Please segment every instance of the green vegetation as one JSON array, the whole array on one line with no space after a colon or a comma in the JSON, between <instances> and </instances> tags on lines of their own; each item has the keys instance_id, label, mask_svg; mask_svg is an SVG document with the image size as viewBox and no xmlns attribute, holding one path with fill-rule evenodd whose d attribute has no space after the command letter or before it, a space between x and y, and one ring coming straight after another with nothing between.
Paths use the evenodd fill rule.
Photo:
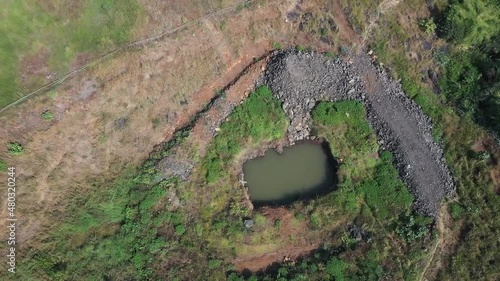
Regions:
<instances>
[{"instance_id":1,"label":"green vegetation","mask_svg":"<svg viewBox=\"0 0 500 281\"><path fill-rule=\"evenodd\" d=\"M24 0L5 0L0 5L0 15L2 19L0 26L0 34L2 38L0 45L0 61L2 61L2 68L0 72L0 82L2 89L0 96L0 108L18 98L26 92L46 83L45 76L49 74L27 73L27 81L21 82L19 72L28 71L23 68L23 64L30 64L32 60L37 64L44 64L36 67L48 67L51 73L55 72L59 75L68 71L69 67L79 52L88 52L96 54L129 41L130 31L135 24L139 15L139 5L135 0L117 1L108 0L104 1L87 0L78 2L48 0L44 1Z\"/></svg>"},{"instance_id":2,"label":"green vegetation","mask_svg":"<svg viewBox=\"0 0 500 281\"><path fill-rule=\"evenodd\" d=\"M443 28L447 38L462 47L468 48L474 46L478 46L487 42L500 35L500 17L498 16L500 12L500 3L495 0L455 0L450 3L449 9L446 13L446 21Z\"/></svg>"},{"instance_id":3,"label":"green vegetation","mask_svg":"<svg viewBox=\"0 0 500 281\"><path fill-rule=\"evenodd\" d=\"M437 26L434 21L433 18L430 18L426 19L420 19L418 22L418 24L421 30L426 33L429 34L434 34L436 30Z\"/></svg>"},{"instance_id":4,"label":"green vegetation","mask_svg":"<svg viewBox=\"0 0 500 281\"><path fill-rule=\"evenodd\" d=\"M371 44L381 62L390 68L392 75L401 80L404 91L419 104L432 119L434 124L434 136L443 144L446 159L457 181L458 202L453 203L447 207L454 221L451 229L458 240L456 250L442 257L445 262L436 279L441 280L468 280L493 278L500 274L498 263L499 246L492 234L499 232L500 224L495 215L499 211L500 199L491 178L493 166L478 158L476 153L471 153L471 146L479 140L484 139L487 133L483 128L499 133L499 67L498 63L499 45L498 18L499 8L498 1L483 0L479 1L450 1L449 8L442 2L438 7L444 21L435 21L438 25L437 33L444 36L449 45L444 48L442 40L432 40L434 52L421 50L418 40L413 41L408 35L416 32L410 27L405 27L397 16L401 14L412 14L409 5L419 5L425 7L425 1L410 1L407 6L399 5L397 11L388 14L380 19L380 27L372 38ZM436 95L429 86L422 83L422 72L430 70L437 74L436 81L443 95ZM414 51L419 50L419 61L409 57L408 46Z\"/></svg>"},{"instance_id":5,"label":"green vegetation","mask_svg":"<svg viewBox=\"0 0 500 281\"><path fill-rule=\"evenodd\" d=\"M256 89L243 104L242 106L237 107L231 115L230 121L223 123L218 134L214 139L210 146L204 163L204 167L206 171L206 178L209 183L213 183L219 179L227 173L228 166L231 165L234 156L244 147L250 145L256 145L264 141L270 141L283 138L288 122L279 102L273 98L269 89L263 86Z\"/></svg>"},{"instance_id":6,"label":"green vegetation","mask_svg":"<svg viewBox=\"0 0 500 281\"><path fill-rule=\"evenodd\" d=\"M7 171L7 169L8 167L6 162L2 160L0 160L0 171L3 171L1 172Z\"/></svg>"},{"instance_id":7,"label":"green vegetation","mask_svg":"<svg viewBox=\"0 0 500 281\"><path fill-rule=\"evenodd\" d=\"M340 184L339 189L304 205L294 205L295 217L309 218L310 229L329 236L323 240L325 247L295 262L284 262L278 267L245 279L237 273L230 273L228 280L378 280L384 276L389 276L393 279L413 280L417 275L417 264L426 256L422 249L432 238L431 233L433 218L417 216L411 213L411 204L413 198L401 181L397 172L392 163L392 155L388 152L383 152L380 157L376 157L378 148L375 136L365 118L365 111L362 104L356 101L345 101L335 103L325 102L319 103L312 112L315 134L325 139L329 142L333 154L344 160L339 168ZM355 224L363 228L363 238L358 240L350 234L346 224Z\"/></svg>"},{"instance_id":8,"label":"green vegetation","mask_svg":"<svg viewBox=\"0 0 500 281\"><path fill-rule=\"evenodd\" d=\"M41 116L42 118L43 119L47 121L51 121L54 117L52 112L48 110L44 112L43 112Z\"/></svg>"},{"instance_id":9,"label":"green vegetation","mask_svg":"<svg viewBox=\"0 0 500 281\"><path fill-rule=\"evenodd\" d=\"M175 133L171 140L158 147L139 169L128 168L121 177L113 182L98 181L92 186L71 198L65 211L68 215L54 227L43 244L28 252L22 258L27 261L19 266L19 278L26 280L38 279L63 280L73 280L82 277L92 280L147 280L154 279L181 280L192 279L193 271L200 280L221 280L230 268L225 262L234 251L230 251L242 236L245 230L240 218L248 216L248 209L238 201L240 193L232 194L221 186L216 186L209 192L199 192L199 187L195 183L181 181L176 178L162 179L162 172L157 167L158 161L167 155L174 146L183 145L192 128L192 123ZM247 146L283 137L288 122L278 102L266 87L260 87L244 103L237 107L224 124L209 149L222 152L223 159L232 159L238 151ZM212 206L220 204L220 208L208 208L209 216L204 216L205 209L198 210L198 206L183 207L187 204L205 200L205 194L216 194L217 190L227 196L217 196L199 207ZM230 178L220 176L219 182L225 185L232 182ZM266 217L256 217L256 224L266 224ZM198 167L204 167L208 158L198 162ZM169 200L173 196L179 199L179 203L174 204ZM232 145L230 137L238 143L236 151ZM186 269L185 260L192 261ZM210 185L205 184L204 189L211 189ZM228 163L223 163L224 167L229 167ZM204 180L204 172L199 179ZM230 203L226 201L229 195Z\"/></svg>"},{"instance_id":10,"label":"green vegetation","mask_svg":"<svg viewBox=\"0 0 500 281\"><path fill-rule=\"evenodd\" d=\"M8 153L11 155L15 155L16 156L24 154L25 151L23 145L17 142L11 142L7 144Z\"/></svg>"},{"instance_id":11,"label":"green vegetation","mask_svg":"<svg viewBox=\"0 0 500 281\"><path fill-rule=\"evenodd\" d=\"M296 45L295 47L296 51L302 52L303 51L306 49L304 46L300 45Z\"/></svg>"},{"instance_id":12,"label":"green vegetation","mask_svg":"<svg viewBox=\"0 0 500 281\"><path fill-rule=\"evenodd\" d=\"M272 42L271 45L273 49L280 50L283 48L281 44L277 42Z\"/></svg>"},{"instance_id":13,"label":"green vegetation","mask_svg":"<svg viewBox=\"0 0 500 281\"><path fill-rule=\"evenodd\" d=\"M452 3L445 15L446 20L443 29L445 37L449 40L453 47L446 59L446 63L442 64L443 76L439 84L448 101L458 109L459 113L469 115L477 122L487 128L500 133L500 85L500 16L500 2L493 0L482 0L480 1L457 1Z\"/></svg>"}]
</instances>

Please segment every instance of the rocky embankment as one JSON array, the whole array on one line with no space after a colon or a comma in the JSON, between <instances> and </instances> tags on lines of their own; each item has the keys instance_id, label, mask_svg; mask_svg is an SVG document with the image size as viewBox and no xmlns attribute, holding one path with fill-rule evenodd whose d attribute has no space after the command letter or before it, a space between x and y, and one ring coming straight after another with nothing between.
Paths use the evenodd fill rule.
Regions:
<instances>
[{"instance_id":1,"label":"rocky embankment","mask_svg":"<svg viewBox=\"0 0 500 281\"><path fill-rule=\"evenodd\" d=\"M328 58L321 54L287 51L275 54L269 63L263 79L258 83L267 84L281 102L291 121L288 131L288 140L290 144L309 137L310 133L310 111L318 101L336 101L348 99L355 99L364 103L367 110L367 118L377 135L381 149L392 151L395 157L395 163L403 179L415 198L415 208L418 212L434 216L438 215L438 205L443 198L452 194L455 189L452 176L443 159L443 152L439 145L433 141L431 120L425 115L420 107L406 96L399 83L391 80L383 70L373 65L368 55L358 55L350 61Z\"/></svg>"}]
</instances>

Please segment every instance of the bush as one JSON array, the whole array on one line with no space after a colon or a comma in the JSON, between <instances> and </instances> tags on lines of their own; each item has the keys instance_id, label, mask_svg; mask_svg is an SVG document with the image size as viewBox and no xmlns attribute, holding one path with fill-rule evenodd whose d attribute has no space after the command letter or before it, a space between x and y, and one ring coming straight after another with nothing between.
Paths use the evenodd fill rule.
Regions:
<instances>
[{"instance_id":1,"label":"bush","mask_svg":"<svg viewBox=\"0 0 500 281\"><path fill-rule=\"evenodd\" d=\"M333 277L335 281L341 281L345 280L344 272L348 267L348 263L345 262L336 257L333 257L333 258L329 260L326 266L326 271L329 275Z\"/></svg>"},{"instance_id":2,"label":"bush","mask_svg":"<svg viewBox=\"0 0 500 281\"><path fill-rule=\"evenodd\" d=\"M7 146L9 154L14 155L20 155L24 154L24 149L22 145L20 143L16 142L10 142Z\"/></svg>"},{"instance_id":3,"label":"bush","mask_svg":"<svg viewBox=\"0 0 500 281\"><path fill-rule=\"evenodd\" d=\"M476 66L474 65L472 55L464 52L460 52L452 56L446 67L443 75L439 82L440 88L442 92L453 105L458 108L460 112L473 114L477 109L479 103L483 98L480 93L481 88L479 79L481 78L481 74Z\"/></svg>"},{"instance_id":4,"label":"bush","mask_svg":"<svg viewBox=\"0 0 500 281\"><path fill-rule=\"evenodd\" d=\"M41 116L43 117L41 118L47 121L51 121L54 117L51 111L47 110L48 111L43 112Z\"/></svg>"},{"instance_id":5,"label":"bush","mask_svg":"<svg viewBox=\"0 0 500 281\"><path fill-rule=\"evenodd\" d=\"M456 43L465 47L476 46L481 44L500 34L500 5L497 0L464 0L462 1L457 1L451 5L447 14L446 15L446 23L444 29L447 38Z\"/></svg>"},{"instance_id":6,"label":"bush","mask_svg":"<svg viewBox=\"0 0 500 281\"><path fill-rule=\"evenodd\" d=\"M428 226L432 222L432 218L431 218L410 214L412 215L408 215L403 216L401 220L402 223L397 226L395 232L401 236L404 240L408 242L412 242L425 236L429 234L430 230Z\"/></svg>"},{"instance_id":7,"label":"bush","mask_svg":"<svg viewBox=\"0 0 500 281\"><path fill-rule=\"evenodd\" d=\"M222 263L222 261L220 260L214 259L212 259L208 261L208 263L209 269L213 270L218 268Z\"/></svg>"},{"instance_id":8,"label":"bush","mask_svg":"<svg viewBox=\"0 0 500 281\"><path fill-rule=\"evenodd\" d=\"M465 210L464 209L459 203L454 202L448 205L451 217L455 220L457 220L461 219L463 214Z\"/></svg>"},{"instance_id":9,"label":"bush","mask_svg":"<svg viewBox=\"0 0 500 281\"><path fill-rule=\"evenodd\" d=\"M182 224L178 224L180 225L175 226L175 231L176 235L181 236L186 232L186 229L184 225Z\"/></svg>"},{"instance_id":10,"label":"bush","mask_svg":"<svg viewBox=\"0 0 500 281\"><path fill-rule=\"evenodd\" d=\"M419 19L418 24L421 30L426 33L429 34L434 34L437 27L432 17L427 19Z\"/></svg>"},{"instance_id":11,"label":"bush","mask_svg":"<svg viewBox=\"0 0 500 281\"><path fill-rule=\"evenodd\" d=\"M305 47L300 45L296 45L295 48L298 52L303 52L305 49Z\"/></svg>"}]
</instances>

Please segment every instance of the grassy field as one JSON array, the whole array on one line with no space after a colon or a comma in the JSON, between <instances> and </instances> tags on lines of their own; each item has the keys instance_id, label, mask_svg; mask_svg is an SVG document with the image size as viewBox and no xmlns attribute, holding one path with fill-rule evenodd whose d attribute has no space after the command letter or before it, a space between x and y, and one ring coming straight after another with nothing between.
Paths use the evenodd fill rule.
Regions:
<instances>
[{"instance_id":1,"label":"grassy field","mask_svg":"<svg viewBox=\"0 0 500 281\"><path fill-rule=\"evenodd\" d=\"M2 66L0 73L0 83L3 89L0 93L0 108L22 96L27 92L43 85L69 71L71 65L79 54L90 56L98 54L118 45L126 43L130 39L131 31L140 18L141 10L136 0L116 1L109 0L103 1L86 0L77 2L46 0L42 1L26 0L16 1L10 0L0 2L0 15L2 19L0 26L0 34L2 38L0 45L0 59Z\"/></svg>"}]
</instances>

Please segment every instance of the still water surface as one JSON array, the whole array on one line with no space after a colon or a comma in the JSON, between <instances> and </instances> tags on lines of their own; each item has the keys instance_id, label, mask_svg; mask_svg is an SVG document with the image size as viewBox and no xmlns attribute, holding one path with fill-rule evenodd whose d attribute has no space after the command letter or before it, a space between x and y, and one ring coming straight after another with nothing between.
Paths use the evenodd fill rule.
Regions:
<instances>
[{"instance_id":1,"label":"still water surface","mask_svg":"<svg viewBox=\"0 0 500 281\"><path fill-rule=\"evenodd\" d=\"M304 142L284 149L282 154L277 153L275 150L271 149L266 152L264 156L246 161L243 166L244 177L248 187L250 198L254 204L260 205L265 204L285 204L297 199L309 197L331 190L335 182L335 162L331 156L327 152L327 148L320 144L308 142Z\"/></svg>"}]
</instances>

